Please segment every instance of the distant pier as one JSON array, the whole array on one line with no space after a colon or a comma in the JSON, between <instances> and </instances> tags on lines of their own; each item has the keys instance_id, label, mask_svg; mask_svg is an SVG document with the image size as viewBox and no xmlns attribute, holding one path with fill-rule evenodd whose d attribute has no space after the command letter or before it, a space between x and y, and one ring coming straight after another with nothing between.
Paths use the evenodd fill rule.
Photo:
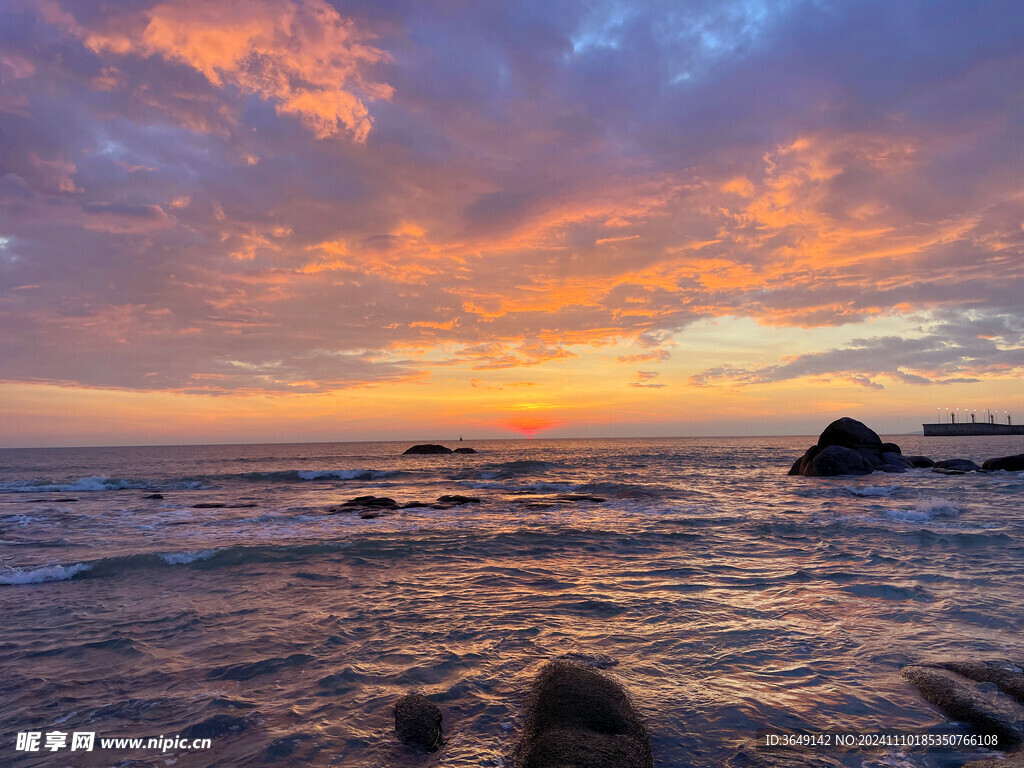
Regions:
<instances>
[{"instance_id":1,"label":"distant pier","mask_svg":"<svg viewBox=\"0 0 1024 768\"><path fill-rule=\"evenodd\" d=\"M924 436L979 436L1002 435L1024 435L1024 426L1020 425L966 422L967 423L926 423L922 425Z\"/></svg>"}]
</instances>

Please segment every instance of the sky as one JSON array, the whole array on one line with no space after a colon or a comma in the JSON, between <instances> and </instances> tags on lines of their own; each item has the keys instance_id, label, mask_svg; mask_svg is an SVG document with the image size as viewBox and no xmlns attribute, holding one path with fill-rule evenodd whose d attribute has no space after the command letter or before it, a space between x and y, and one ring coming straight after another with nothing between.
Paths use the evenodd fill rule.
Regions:
<instances>
[{"instance_id":1,"label":"sky","mask_svg":"<svg viewBox=\"0 0 1024 768\"><path fill-rule=\"evenodd\" d=\"M852 416L887 434L911 432L956 410L1024 414L1024 21L1018 2L674 0L663 2L392 0L0 0L0 446L29 446L513 437L816 434L835 417Z\"/></svg>"}]
</instances>

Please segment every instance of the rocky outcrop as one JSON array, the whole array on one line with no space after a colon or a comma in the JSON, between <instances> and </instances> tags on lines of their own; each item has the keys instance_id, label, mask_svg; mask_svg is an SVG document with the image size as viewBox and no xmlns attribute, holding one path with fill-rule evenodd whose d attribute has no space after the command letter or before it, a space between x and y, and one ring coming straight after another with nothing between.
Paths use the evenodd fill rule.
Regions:
<instances>
[{"instance_id":1,"label":"rocky outcrop","mask_svg":"<svg viewBox=\"0 0 1024 768\"><path fill-rule=\"evenodd\" d=\"M986 471L1024 471L1024 453L1015 455L989 459L984 461L981 468Z\"/></svg>"},{"instance_id":2,"label":"rocky outcrop","mask_svg":"<svg viewBox=\"0 0 1024 768\"><path fill-rule=\"evenodd\" d=\"M399 699L395 706L395 733L400 740L407 745L429 752L434 752L442 745L442 713L438 706L419 693L411 693Z\"/></svg>"},{"instance_id":3,"label":"rocky outcrop","mask_svg":"<svg viewBox=\"0 0 1024 768\"><path fill-rule=\"evenodd\" d=\"M792 466L788 474L814 476L862 475L876 471L903 472L914 466L911 460L903 456L900 447L893 443L884 443L875 432L859 421L844 417L829 424L821 434L816 445L812 446Z\"/></svg>"},{"instance_id":4,"label":"rocky outcrop","mask_svg":"<svg viewBox=\"0 0 1024 768\"><path fill-rule=\"evenodd\" d=\"M455 449L451 452L458 454L474 454L478 452L475 449L467 447L462 447Z\"/></svg>"},{"instance_id":5,"label":"rocky outcrop","mask_svg":"<svg viewBox=\"0 0 1024 768\"><path fill-rule=\"evenodd\" d=\"M904 457L909 461L910 461L913 467L918 468L928 468L932 467L936 464L931 458L920 455L913 455Z\"/></svg>"},{"instance_id":6,"label":"rocky outcrop","mask_svg":"<svg viewBox=\"0 0 1024 768\"><path fill-rule=\"evenodd\" d=\"M653 768L653 758L646 729L624 690L612 679L588 666L567 660L558 660L545 665L535 680L523 733L515 753L514 768L564 768L568 766L585 766L589 768Z\"/></svg>"},{"instance_id":7,"label":"rocky outcrop","mask_svg":"<svg viewBox=\"0 0 1024 768\"><path fill-rule=\"evenodd\" d=\"M950 718L967 724L981 734L993 734L999 736L999 749L1013 749L1024 743L1024 674L1016 665L979 662L948 662L937 665L918 665L903 667L901 675L917 689L923 697Z\"/></svg>"},{"instance_id":8,"label":"rocky outcrop","mask_svg":"<svg viewBox=\"0 0 1024 768\"><path fill-rule=\"evenodd\" d=\"M419 444L410 447L403 452L403 454L452 454L452 450L444 446L436 444Z\"/></svg>"}]
</instances>

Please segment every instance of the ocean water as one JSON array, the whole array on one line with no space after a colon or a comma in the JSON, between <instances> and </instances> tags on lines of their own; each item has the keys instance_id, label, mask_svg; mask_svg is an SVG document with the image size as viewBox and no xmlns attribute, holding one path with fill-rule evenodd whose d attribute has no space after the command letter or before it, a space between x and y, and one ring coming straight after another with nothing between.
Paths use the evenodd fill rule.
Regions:
<instances>
[{"instance_id":1,"label":"ocean water","mask_svg":"<svg viewBox=\"0 0 1024 768\"><path fill-rule=\"evenodd\" d=\"M756 751L753 738L759 729L957 730L901 680L898 669L908 663L954 658L1024 661L1024 473L944 475L925 470L842 478L788 477L785 472L814 438L766 438L472 441L473 455L402 456L409 443L371 443L17 450L0 450L0 764L14 766L378 766L510 766L530 680L545 661L568 653L593 660L626 686L649 728L657 766L959 766L969 755L889 751L787 754ZM96 732L96 738L211 735L210 750L120 750L16 752L17 732ZM423 691L444 710L447 744L435 755L419 755L394 742L391 706L413 689ZM907 454L982 459L1024 451L1021 438L894 438ZM481 502L444 509L414 506L369 519L330 508L361 494L428 503L447 493L478 497Z\"/></svg>"}]
</instances>

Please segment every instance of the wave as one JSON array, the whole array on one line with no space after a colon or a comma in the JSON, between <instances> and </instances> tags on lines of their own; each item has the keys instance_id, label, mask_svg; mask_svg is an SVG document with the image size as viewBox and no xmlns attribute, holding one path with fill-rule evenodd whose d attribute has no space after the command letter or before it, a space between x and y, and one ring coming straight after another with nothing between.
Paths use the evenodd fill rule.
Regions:
<instances>
[{"instance_id":1,"label":"wave","mask_svg":"<svg viewBox=\"0 0 1024 768\"><path fill-rule=\"evenodd\" d=\"M177 490L198 489L204 487L201 481L193 478L183 478L167 481L160 481L122 478L111 478L105 475L93 475L70 482L58 482L38 479L9 481L0 483L0 493L84 492L113 491L132 489L153 490Z\"/></svg>"},{"instance_id":2,"label":"wave","mask_svg":"<svg viewBox=\"0 0 1024 768\"><path fill-rule=\"evenodd\" d=\"M185 566L204 568L228 567L254 563L294 562L308 557L337 551L351 546L348 542L325 543L299 545L241 545L210 549L167 553L155 552L116 556L67 565L57 564L38 567L14 568L0 574L0 586L14 586L75 579L117 576L136 571Z\"/></svg>"},{"instance_id":3,"label":"wave","mask_svg":"<svg viewBox=\"0 0 1024 768\"><path fill-rule=\"evenodd\" d=\"M931 497L918 500L913 508L895 509L886 510L885 514L892 519L904 522L926 522L937 519L956 517L961 514L963 510L952 502L940 497Z\"/></svg>"},{"instance_id":4,"label":"wave","mask_svg":"<svg viewBox=\"0 0 1024 768\"><path fill-rule=\"evenodd\" d=\"M69 566L59 565L52 565L40 567L20 569L14 569L0 574L0 585L8 586L38 584L47 582L68 580L79 574L89 570L91 566L85 563L77 563Z\"/></svg>"},{"instance_id":5,"label":"wave","mask_svg":"<svg viewBox=\"0 0 1024 768\"><path fill-rule=\"evenodd\" d=\"M258 481L259 482L297 482L321 480L340 480L344 481L359 480L364 481L390 478L403 474L397 470L371 470L367 469L345 470L293 470L287 470L260 472L251 472L216 476L217 479Z\"/></svg>"}]
</instances>

